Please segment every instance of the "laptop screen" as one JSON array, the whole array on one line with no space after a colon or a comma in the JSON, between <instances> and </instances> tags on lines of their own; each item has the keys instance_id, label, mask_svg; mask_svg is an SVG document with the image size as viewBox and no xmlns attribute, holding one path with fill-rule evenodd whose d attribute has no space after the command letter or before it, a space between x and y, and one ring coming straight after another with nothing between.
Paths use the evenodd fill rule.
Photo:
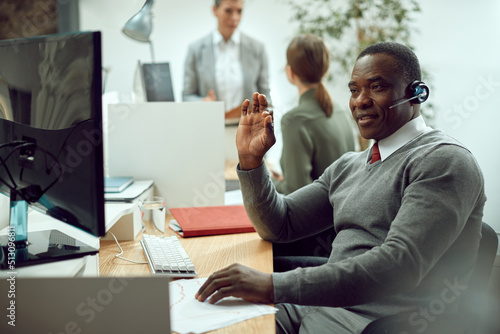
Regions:
<instances>
[{"instance_id":1,"label":"laptop screen","mask_svg":"<svg viewBox=\"0 0 500 334\"><path fill-rule=\"evenodd\" d=\"M148 102L163 101L174 101L174 97L172 81L169 63L144 63L142 66L142 77L144 86L146 93L146 99Z\"/></svg>"}]
</instances>

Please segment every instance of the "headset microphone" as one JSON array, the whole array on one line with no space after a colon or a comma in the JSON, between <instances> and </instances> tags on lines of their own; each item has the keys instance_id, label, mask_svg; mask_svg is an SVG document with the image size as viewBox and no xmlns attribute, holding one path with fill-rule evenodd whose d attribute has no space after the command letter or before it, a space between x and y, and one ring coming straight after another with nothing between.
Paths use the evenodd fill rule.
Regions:
<instances>
[{"instance_id":1,"label":"headset microphone","mask_svg":"<svg viewBox=\"0 0 500 334\"><path fill-rule=\"evenodd\" d=\"M405 103L409 101L411 101L415 99L419 98L419 96L414 96L414 97L401 101L393 105L389 106L389 109L391 109L395 107Z\"/></svg>"},{"instance_id":2,"label":"headset microphone","mask_svg":"<svg viewBox=\"0 0 500 334\"><path fill-rule=\"evenodd\" d=\"M428 99L429 95L429 90L428 86L424 83L420 81L415 80L407 87L408 95L411 95L412 97L399 102L393 105L389 106L389 110L395 107L410 101L415 100L414 104L419 104L426 101Z\"/></svg>"}]
</instances>

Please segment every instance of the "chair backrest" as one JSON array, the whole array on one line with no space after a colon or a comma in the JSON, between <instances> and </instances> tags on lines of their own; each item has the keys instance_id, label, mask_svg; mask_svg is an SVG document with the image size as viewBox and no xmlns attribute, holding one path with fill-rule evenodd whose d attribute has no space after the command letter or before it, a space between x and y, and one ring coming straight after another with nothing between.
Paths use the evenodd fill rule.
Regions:
<instances>
[{"instance_id":1,"label":"chair backrest","mask_svg":"<svg viewBox=\"0 0 500 334\"><path fill-rule=\"evenodd\" d=\"M476 266L469 285L470 289L463 297L460 303L460 314L444 314L437 318L422 334L463 333L490 333L492 328L498 325L491 322L492 316L495 312L491 302L491 298L488 293L488 285L496 256L498 245L498 238L495 231L483 221L481 231L482 235L479 246ZM411 325L409 321L410 313L402 313L376 319L365 328L362 334L370 334L417 333L416 328Z\"/></svg>"},{"instance_id":2,"label":"chair backrest","mask_svg":"<svg viewBox=\"0 0 500 334\"><path fill-rule=\"evenodd\" d=\"M498 238L495 231L487 224L483 222L481 232L482 236L480 241L477 260L475 269L469 285L470 289L461 302L461 314L470 315L468 325L469 329L465 333L476 333L481 326L486 326L492 312L494 303L488 290L489 282L498 248Z\"/></svg>"},{"instance_id":3,"label":"chair backrest","mask_svg":"<svg viewBox=\"0 0 500 334\"><path fill-rule=\"evenodd\" d=\"M479 289L483 289L488 286L489 281L493 267L497 251L498 245L498 238L495 231L487 224L483 221L481 232L482 235L478 251L478 257L476 267L472 278L471 279L471 286L478 287Z\"/></svg>"}]
</instances>

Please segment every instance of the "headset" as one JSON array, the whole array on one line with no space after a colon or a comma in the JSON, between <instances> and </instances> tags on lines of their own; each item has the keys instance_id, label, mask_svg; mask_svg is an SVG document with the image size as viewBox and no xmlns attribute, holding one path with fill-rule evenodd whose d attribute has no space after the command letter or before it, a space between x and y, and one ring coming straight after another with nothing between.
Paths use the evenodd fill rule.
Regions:
<instances>
[{"instance_id":1,"label":"headset","mask_svg":"<svg viewBox=\"0 0 500 334\"><path fill-rule=\"evenodd\" d=\"M389 109L391 109L402 104L410 101L415 100L413 103L416 104L420 104L424 102L428 99L430 93L429 88L425 83L421 81L415 80L407 87L407 91L408 95L412 96L412 97L399 102L395 104L390 106Z\"/></svg>"}]
</instances>

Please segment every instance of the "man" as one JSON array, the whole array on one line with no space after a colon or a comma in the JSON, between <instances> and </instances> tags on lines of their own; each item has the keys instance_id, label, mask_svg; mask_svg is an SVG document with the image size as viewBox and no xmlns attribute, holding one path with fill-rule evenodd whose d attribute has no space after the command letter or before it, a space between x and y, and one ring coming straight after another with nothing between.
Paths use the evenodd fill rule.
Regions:
<instances>
[{"instance_id":1,"label":"man","mask_svg":"<svg viewBox=\"0 0 500 334\"><path fill-rule=\"evenodd\" d=\"M424 327L421 320L430 322L438 304L440 313L456 310L458 297L463 293L474 267L479 242L483 208L485 200L483 178L477 163L471 153L455 140L426 126L419 112L420 103L429 91L413 90L412 81L420 81L420 67L417 58L409 48L397 43L380 43L369 47L361 53L355 64L349 85L351 91L350 108L362 136L377 141L373 148L359 153L347 153L331 165L317 181L285 197L277 194L272 185L261 159L275 141L272 126L272 116L266 110L266 98L255 93L251 109L247 100L243 105L237 141L240 162L238 172L247 212L261 238L275 242L287 242L314 234L333 225L336 233L328 263L317 267L299 268L291 271L269 275L238 265L234 265L214 273L200 289L196 296L201 301L215 293L208 301L213 302L227 296L235 296L258 302L275 302L280 310L276 316L278 333L360 333L369 322L382 316L405 312L413 312L408 321L419 329Z\"/></svg>"}]
</instances>

